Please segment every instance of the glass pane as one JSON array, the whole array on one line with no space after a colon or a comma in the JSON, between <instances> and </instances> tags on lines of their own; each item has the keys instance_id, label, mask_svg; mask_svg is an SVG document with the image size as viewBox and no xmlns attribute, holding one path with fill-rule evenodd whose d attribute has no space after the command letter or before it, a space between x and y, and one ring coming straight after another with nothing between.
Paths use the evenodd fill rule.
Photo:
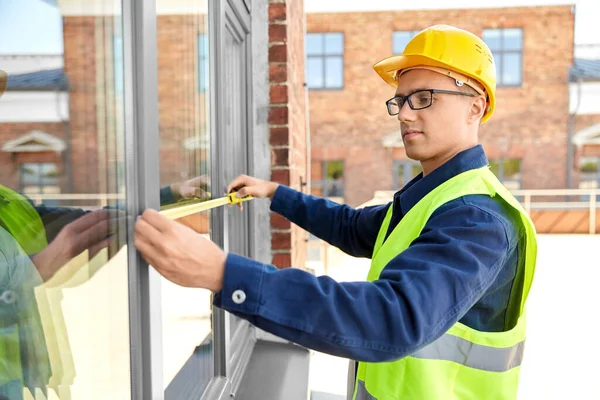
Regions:
<instances>
[{"instance_id":1,"label":"glass pane","mask_svg":"<svg viewBox=\"0 0 600 400\"><path fill-rule=\"evenodd\" d=\"M600 178L600 158L592 157L582 157L580 160L580 169L581 175L580 181L585 182L597 182Z\"/></svg>"},{"instance_id":2,"label":"glass pane","mask_svg":"<svg viewBox=\"0 0 600 400\"><path fill-rule=\"evenodd\" d=\"M521 58L521 54L517 53L506 53L503 55L502 72L502 78L501 82L505 85L517 85L521 83L521 71L522 67Z\"/></svg>"},{"instance_id":3,"label":"glass pane","mask_svg":"<svg viewBox=\"0 0 600 400\"><path fill-rule=\"evenodd\" d=\"M412 165L411 172L411 179L415 177L420 173L422 172L422 168L420 164L418 163L414 163L416 164Z\"/></svg>"},{"instance_id":4,"label":"glass pane","mask_svg":"<svg viewBox=\"0 0 600 400\"><path fill-rule=\"evenodd\" d=\"M405 169L405 165L403 164L398 164L396 168L397 185L397 189L399 189L405 186L407 182L404 177L405 173L404 174Z\"/></svg>"},{"instance_id":5,"label":"glass pane","mask_svg":"<svg viewBox=\"0 0 600 400\"><path fill-rule=\"evenodd\" d=\"M177 12L167 7L167 15L162 9L162 2L158 2L157 32L158 72L165 84L160 84L158 93L159 109L161 206L163 210L206 201L211 198L210 175L210 85L208 80L209 60L209 31L207 13L208 0L186 0L178 2ZM208 290L186 288L174 284L161 277L162 318L163 380L166 399L178 398L185 383L189 384L189 376L197 380L192 383L202 391L213 376L213 357L211 333L211 296ZM188 226L200 234L209 237L210 212L202 212L181 218L177 221Z\"/></svg>"},{"instance_id":6,"label":"glass pane","mask_svg":"<svg viewBox=\"0 0 600 400\"><path fill-rule=\"evenodd\" d=\"M393 54L399 54L403 53L404 49L409 41L414 36L412 31L397 31L393 33Z\"/></svg>"},{"instance_id":7,"label":"glass pane","mask_svg":"<svg viewBox=\"0 0 600 400\"><path fill-rule=\"evenodd\" d=\"M411 180L421 172L421 165L417 162L406 161L402 162L397 162L396 165L397 181L397 185L396 189L400 189L406 185Z\"/></svg>"},{"instance_id":8,"label":"glass pane","mask_svg":"<svg viewBox=\"0 0 600 400\"><path fill-rule=\"evenodd\" d=\"M344 37L343 33L329 33L324 35L324 51L326 55L339 55L343 54L344 48Z\"/></svg>"},{"instance_id":9,"label":"glass pane","mask_svg":"<svg viewBox=\"0 0 600 400\"><path fill-rule=\"evenodd\" d=\"M343 69L343 61L342 57L326 57L326 87L329 88L339 88L343 87L344 70Z\"/></svg>"},{"instance_id":10,"label":"glass pane","mask_svg":"<svg viewBox=\"0 0 600 400\"><path fill-rule=\"evenodd\" d=\"M114 63L114 82L115 90L118 94L122 96L124 88L123 62L123 40L122 35L114 35L113 51Z\"/></svg>"},{"instance_id":11,"label":"glass pane","mask_svg":"<svg viewBox=\"0 0 600 400\"><path fill-rule=\"evenodd\" d=\"M33 185L40 185L39 170L39 164L30 163L26 163L21 165L21 170L20 168L22 185L26 186Z\"/></svg>"},{"instance_id":12,"label":"glass pane","mask_svg":"<svg viewBox=\"0 0 600 400\"><path fill-rule=\"evenodd\" d=\"M513 29L505 29L504 32L504 43L503 43L505 51L513 51L517 50L517 51L522 49L522 29L515 28Z\"/></svg>"},{"instance_id":13,"label":"glass pane","mask_svg":"<svg viewBox=\"0 0 600 400\"><path fill-rule=\"evenodd\" d=\"M492 52L497 51L502 51L502 45L501 30L495 29L487 29L483 31L483 39L486 43Z\"/></svg>"},{"instance_id":14,"label":"glass pane","mask_svg":"<svg viewBox=\"0 0 600 400\"><path fill-rule=\"evenodd\" d=\"M306 38L306 55L322 55L324 51L323 44L323 34L315 33L307 33Z\"/></svg>"},{"instance_id":15,"label":"glass pane","mask_svg":"<svg viewBox=\"0 0 600 400\"><path fill-rule=\"evenodd\" d=\"M40 165L40 175L43 185L56 185L58 176L58 172L56 164L50 163L45 163Z\"/></svg>"},{"instance_id":16,"label":"glass pane","mask_svg":"<svg viewBox=\"0 0 600 400\"><path fill-rule=\"evenodd\" d=\"M309 57L307 60L307 67L306 76L307 84L309 88L324 88L323 63L323 58L319 57Z\"/></svg>"},{"instance_id":17,"label":"glass pane","mask_svg":"<svg viewBox=\"0 0 600 400\"><path fill-rule=\"evenodd\" d=\"M327 175L326 177L328 180L343 179L344 175L344 162L340 160L341 161L331 161L325 162Z\"/></svg>"},{"instance_id":18,"label":"glass pane","mask_svg":"<svg viewBox=\"0 0 600 400\"><path fill-rule=\"evenodd\" d=\"M500 170L500 165L497 161L493 160L490 160L489 163L491 172L495 174L498 178L501 178L500 174L499 176Z\"/></svg>"},{"instance_id":19,"label":"glass pane","mask_svg":"<svg viewBox=\"0 0 600 400\"><path fill-rule=\"evenodd\" d=\"M126 203L125 174L115 172L124 162L125 144L122 87L123 76L121 30L121 0L104 2L101 15L85 0L73 0L68 2L3 0L1 8L9 7L15 40L0 40L0 53L12 53L9 80L14 82L11 91L0 99L0 130L3 141L31 141L29 149L44 148L50 142L65 151L32 151L0 152L1 168L15 172L0 175L0 250L5 256L0 263L0 348L13 350L0 353L0 398L15 400L28 399L77 400L130 398L130 365L127 236L127 226L123 207ZM34 102L20 103L14 97L28 95L22 75L26 72L39 85Z\"/></svg>"},{"instance_id":20,"label":"glass pane","mask_svg":"<svg viewBox=\"0 0 600 400\"><path fill-rule=\"evenodd\" d=\"M208 34L198 34L198 62L199 70L198 77L199 87L199 91L206 91L208 87L209 83L209 51Z\"/></svg>"}]
</instances>

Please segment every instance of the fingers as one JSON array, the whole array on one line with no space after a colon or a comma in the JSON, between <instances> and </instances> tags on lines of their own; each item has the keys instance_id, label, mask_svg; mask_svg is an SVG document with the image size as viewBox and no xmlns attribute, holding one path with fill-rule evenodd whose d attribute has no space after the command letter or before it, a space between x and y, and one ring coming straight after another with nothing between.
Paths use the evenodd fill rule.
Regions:
<instances>
[{"instance_id":1,"label":"fingers","mask_svg":"<svg viewBox=\"0 0 600 400\"><path fill-rule=\"evenodd\" d=\"M111 236L115 234L119 226L123 226L124 218L113 218L109 219L104 219L89 227L85 230L80 232L74 232L68 236L68 240L72 243L72 247L75 254L78 254L88 248L91 253L93 248L96 252L109 245L108 244Z\"/></svg>"},{"instance_id":2,"label":"fingers","mask_svg":"<svg viewBox=\"0 0 600 400\"><path fill-rule=\"evenodd\" d=\"M143 213L140 219L146 222L155 229L160 232L167 232L173 229L174 223L173 221L167 218L156 211L151 209L146 209Z\"/></svg>"},{"instance_id":3,"label":"fingers","mask_svg":"<svg viewBox=\"0 0 600 400\"><path fill-rule=\"evenodd\" d=\"M153 266L159 264L154 262L155 260L155 253L156 251L153 245L142 236L136 235L134 238L134 245L147 263Z\"/></svg>"},{"instance_id":4,"label":"fingers","mask_svg":"<svg viewBox=\"0 0 600 400\"><path fill-rule=\"evenodd\" d=\"M134 232L134 241L139 239L152 245L152 246L156 245L159 239L161 232L152 225L144 218L140 217L135 225Z\"/></svg>"},{"instance_id":5,"label":"fingers","mask_svg":"<svg viewBox=\"0 0 600 400\"><path fill-rule=\"evenodd\" d=\"M94 257L103 249L108 247L113 239L112 237L109 237L91 246L88 250L90 259Z\"/></svg>"},{"instance_id":6,"label":"fingers","mask_svg":"<svg viewBox=\"0 0 600 400\"><path fill-rule=\"evenodd\" d=\"M241 175L237 177L228 185L227 189L227 193L230 193L234 191L239 190L245 186L251 184L251 179L249 176L245 175Z\"/></svg>"},{"instance_id":7,"label":"fingers","mask_svg":"<svg viewBox=\"0 0 600 400\"><path fill-rule=\"evenodd\" d=\"M111 216L115 216L118 210L110 210L102 209L90 212L78 218L66 226L70 231L71 229L73 233L78 234L88 230L91 227L103 221L108 220Z\"/></svg>"},{"instance_id":8,"label":"fingers","mask_svg":"<svg viewBox=\"0 0 600 400\"><path fill-rule=\"evenodd\" d=\"M193 196L197 198L204 198L209 197L207 192L201 188L194 188L194 191Z\"/></svg>"}]
</instances>

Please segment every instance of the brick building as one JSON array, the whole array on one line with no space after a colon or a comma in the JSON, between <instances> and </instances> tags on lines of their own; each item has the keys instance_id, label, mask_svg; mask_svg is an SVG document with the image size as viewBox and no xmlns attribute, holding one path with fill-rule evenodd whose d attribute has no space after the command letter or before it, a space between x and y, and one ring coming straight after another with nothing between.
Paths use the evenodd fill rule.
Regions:
<instances>
[{"instance_id":1,"label":"brick building","mask_svg":"<svg viewBox=\"0 0 600 400\"><path fill-rule=\"evenodd\" d=\"M481 127L480 139L490 159L492 168L510 188L567 188L567 149L569 126L569 71L574 62L574 14L571 6L549 6L488 9L416 10L373 12L307 13L307 82L310 89L309 95L313 191L318 194L341 196L351 205L358 205L373 197L375 190L396 190L420 170L417 164L407 159L403 150L398 121L386 113L384 102L393 95L393 90L376 75L371 67L375 62L402 51L407 41L422 28L439 23L450 24L470 31L484 38L494 53L498 73L497 106L493 118ZM578 126L586 123L582 118L578 118Z\"/></svg>"}]
</instances>

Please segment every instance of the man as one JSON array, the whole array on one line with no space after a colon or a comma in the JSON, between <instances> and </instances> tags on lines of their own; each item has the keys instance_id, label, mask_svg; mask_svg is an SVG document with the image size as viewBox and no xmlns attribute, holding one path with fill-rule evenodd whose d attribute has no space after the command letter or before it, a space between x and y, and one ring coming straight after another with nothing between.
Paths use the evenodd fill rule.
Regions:
<instances>
[{"instance_id":1,"label":"man","mask_svg":"<svg viewBox=\"0 0 600 400\"><path fill-rule=\"evenodd\" d=\"M495 66L490 50L480 38L466 31L439 24L421 32L408 43L402 55L387 58L373 66L378 74L396 89L395 96L386 103L389 115L397 115L407 156L420 162L423 172L399 191L388 205L357 210L300 193L280 185L245 176L235 179L227 190L272 200L271 209L352 256L373 258L366 282L336 282L327 276L317 277L298 269L282 270L223 251L211 242L148 209L136 224L135 244L147 261L168 279L181 285L206 288L216 293L214 304L246 319L262 329L315 350L359 361L350 395L355 399L516 399L525 336L524 305L532 280L537 250L534 226L516 200L491 173L482 147L477 145L479 125L491 117L495 107Z\"/></svg>"}]
</instances>

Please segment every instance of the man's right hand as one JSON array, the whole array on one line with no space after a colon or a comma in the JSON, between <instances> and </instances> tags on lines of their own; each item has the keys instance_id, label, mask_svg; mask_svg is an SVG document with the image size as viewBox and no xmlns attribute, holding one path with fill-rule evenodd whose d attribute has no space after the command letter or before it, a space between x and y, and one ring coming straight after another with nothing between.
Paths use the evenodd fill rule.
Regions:
<instances>
[{"instance_id":1,"label":"man's right hand","mask_svg":"<svg viewBox=\"0 0 600 400\"><path fill-rule=\"evenodd\" d=\"M274 196L275 192L279 185L278 183L259 179L245 175L241 175L236 178L228 185L227 192L229 193L236 191L239 198L250 195L256 198L268 198L270 199Z\"/></svg>"}]
</instances>

